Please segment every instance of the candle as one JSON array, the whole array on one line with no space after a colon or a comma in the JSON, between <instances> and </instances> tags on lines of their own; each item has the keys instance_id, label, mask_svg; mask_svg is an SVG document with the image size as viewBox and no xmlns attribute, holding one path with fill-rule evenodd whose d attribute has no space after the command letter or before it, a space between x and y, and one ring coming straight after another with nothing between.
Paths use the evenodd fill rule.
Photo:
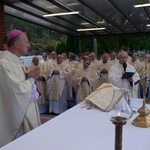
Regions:
<instances>
[{"instance_id":1,"label":"candle","mask_svg":"<svg viewBox=\"0 0 150 150\"><path fill-rule=\"evenodd\" d=\"M127 119L126 117L118 116L113 116L111 119L111 121L115 124L117 124L124 123L122 124L126 123Z\"/></svg>"},{"instance_id":2,"label":"candle","mask_svg":"<svg viewBox=\"0 0 150 150\"><path fill-rule=\"evenodd\" d=\"M115 126L115 150L122 150L122 137L123 127L122 129L123 125L125 125L127 121L127 118L126 117L118 116L113 116L111 119L112 122ZM119 113L118 115L120 115Z\"/></svg>"}]
</instances>

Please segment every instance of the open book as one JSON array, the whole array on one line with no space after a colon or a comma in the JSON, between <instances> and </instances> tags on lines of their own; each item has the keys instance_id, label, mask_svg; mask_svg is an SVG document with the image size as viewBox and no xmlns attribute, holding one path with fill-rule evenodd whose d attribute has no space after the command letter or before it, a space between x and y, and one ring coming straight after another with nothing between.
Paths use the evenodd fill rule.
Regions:
<instances>
[{"instance_id":1,"label":"open book","mask_svg":"<svg viewBox=\"0 0 150 150\"><path fill-rule=\"evenodd\" d=\"M108 111L112 109L117 102L121 99L122 95L121 89L120 91L119 88L111 84L105 83L104 83L100 86L88 96L85 99L86 102L90 104L95 105L104 111ZM113 92L116 91L118 92Z\"/></svg>"}]
</instances>

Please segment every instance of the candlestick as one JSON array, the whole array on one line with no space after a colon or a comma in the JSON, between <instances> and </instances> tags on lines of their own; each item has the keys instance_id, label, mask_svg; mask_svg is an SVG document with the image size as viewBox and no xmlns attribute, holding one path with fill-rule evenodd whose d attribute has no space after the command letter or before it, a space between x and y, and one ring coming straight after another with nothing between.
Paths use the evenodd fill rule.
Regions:
<instances>
[{"instance_id":1,"label":"candlestick","mask_svg":"<svg viewBox=\"0 0 150 150\"><path fill-rule=\"evenodd\" d=\"M123 125L125 125L127 121L127 118L119 116L115 116L111 118L112 123L115 125L115 150L122 150L122 137L123 129Z\"/></svg>"},{"instance_id":2,"label":"candlestick","mask_svg":"<svg viewBox=\"0 0 150 150\"><path fill-rule=\"evenodd\" d=\"M131 118L132 114L132 111L130 107L127 102L126 97L127 99L126 92L126 91L122 89L116 89L118 90L114 90L114 95L112 99L112 101L110 105L110 106L115 103L115 105L113 109L109 109L109 111L107 111L107 113L110 118L110 119L115 126L115 150L122 150L122 137L123 125L125 125L128 119ZM121 92L122 93L119 101L116 104L115 101L116 95L119 95L117 94Z\"/></svg>"}]
</instances>

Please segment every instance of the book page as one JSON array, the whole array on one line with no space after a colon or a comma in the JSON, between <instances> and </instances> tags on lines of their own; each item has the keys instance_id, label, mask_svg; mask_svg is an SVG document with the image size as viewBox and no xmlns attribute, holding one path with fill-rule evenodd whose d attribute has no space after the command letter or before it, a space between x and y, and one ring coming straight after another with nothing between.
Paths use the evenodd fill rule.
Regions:
<instances>
[{"instance_id":1,"label":"book page","mask_svg":"<svg viewBox=\"0 0 150 150\"><path fill-rule=\"evenodd\" d=\"M105 84L103 84L88 96L84 99L88 102L90 102L95 105L101 109L105 111L109 109L110 110L121 98L122 94L118 87L116 87L111 84L103 83ZM119 90L117 91L119 92L114 92L115 90ZM114 100L112 104L112 102L113 98Z\"/></svg>"}]
</instances>

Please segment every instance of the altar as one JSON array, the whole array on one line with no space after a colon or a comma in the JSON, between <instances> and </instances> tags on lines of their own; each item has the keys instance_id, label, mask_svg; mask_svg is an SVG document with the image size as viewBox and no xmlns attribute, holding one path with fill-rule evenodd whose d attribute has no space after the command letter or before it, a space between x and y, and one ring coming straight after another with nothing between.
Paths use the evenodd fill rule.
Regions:
<instances>
[{"instance_id":1,"label":"altar","mask_svg":"<svg viewBox=\"0 0 150 150\"><path fill-rule=\"evenodd\" d=\"M1 148L1 150L114 150L115 127L109 119L106 113L100 110L99 108L93 107L90 109L84 108L80 108L86 104L84 101L58 116L45 123L39 127L26 134L18 139L12 142ZM123 126L123 137L122 146L123 146L122 150L150 150L150 128L140 128L132 125L132 122L139 113L135 113L130 120L128 120L127 124ZM135 107L132 109L138 110L142 105L142 99L132 99L132 105ZM150 105L145 105L150 109Z\"/></svg>"}]
</instances>

